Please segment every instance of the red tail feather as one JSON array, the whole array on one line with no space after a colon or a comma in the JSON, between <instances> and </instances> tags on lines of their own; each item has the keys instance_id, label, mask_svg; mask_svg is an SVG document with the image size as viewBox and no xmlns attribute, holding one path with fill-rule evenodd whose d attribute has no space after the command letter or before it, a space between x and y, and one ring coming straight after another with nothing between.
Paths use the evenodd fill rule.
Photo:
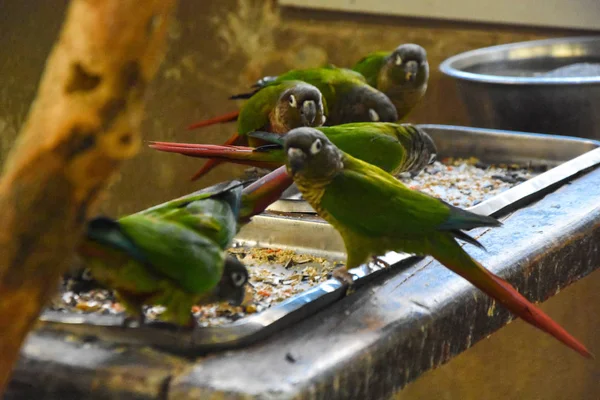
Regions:
<instances>
[{"instance_id":1,"label":"red tail feather","mask_svg":"<svg viewBox=\"0 0 600 400\"><path fill-rule=\"evenodd\" d=\"M236 121L239 115L240 111L235 111L220 116L201 121L195 123L188 126L186 129L191 130L212 125L219 123L224 123Z\"/></svg>"},{"instance_id":2,"label":"red tail feather","mask_svg":"<svg viewBox=\"0 0 600 400\"><path fill-rule=\"evenodd\" d=\"M225 161L222 160L214 159L210 159L192 176L191 181L195 181L206 174L214 168ZM246 142L246 138L236 133L230 137L223 145L243 145L247 144Z\"/></svg>"},{"instance_id":3,"label":"red tail feather","mask_svg":"<svg viewBox=\"0 0 600 400\"><path fill-rule=\"evenodd\" d=\"M544 331L551 335L586 358L594 358L587 348L539 308L530 302L513 288L510 284L494 274L486 270L490 276L498 285L503 287L505 293L507 293L506 300L502 299L496 299L509 309L527 322Z\"/></svg>"},{"instance_id":4,"label":"red tail feather","mask_svg":"<svg viewBox=\"0 0 600 400\"><path fill-rule=\"evenodd\" d=\"M169 142L149 141L149 147L160 151L177 153L192 157L207 158L217 157L229 153L251 153L255 151L255 148L246 146L226 145L200 144L187 143Z\"/></svg>"},{"instance_id":5,"label":"red tail feather","mask_svg":"<svg viewBox=\"0 0 600 400\"><path fill-rule=\"evenodd\" d=\"M149 147L160 151L181 154L190 157L210 159L217 159L236 164L247 165L261 168L274 169L282 165L281 161L275 160L261 159L267 153L257 153L254 148L245 146L223 145L199 144L194 144L170 142L150 142Z\"/></svg>"},{"instance_id":6,"label":"red tail feather","mask_svg":"<svg viewBox=\"0 0 600 400\"><path fill-rule=\"evenodd\" d=\"M454 272L460 275L471 283L503 305L510 311L532 325L549 334L570 348L587 358L593 358L593 355L589 352L585 346L572 336L563 328L553 320L539 308L530 302L507 282L486 269L480 264L471 258L464 252L460 259L473 265L464 267L461 262L451 261L447 259L444 262L440 256L439 261Z\"/></svg>"},{"instance_id":7,"label":"red tail feather","mask_svg":"<svg viewBox=\"0 0 600 400\"><path fill-rule=\"evenodd\" d=\"M282 166L264 176L244 189L242 196L242 208L239 219L240 223L246 223L253 216L262 212L272 203L280 198L282 193L293 183L293 179L288 175L285 166Z\"/></svg>"}]
</instances>

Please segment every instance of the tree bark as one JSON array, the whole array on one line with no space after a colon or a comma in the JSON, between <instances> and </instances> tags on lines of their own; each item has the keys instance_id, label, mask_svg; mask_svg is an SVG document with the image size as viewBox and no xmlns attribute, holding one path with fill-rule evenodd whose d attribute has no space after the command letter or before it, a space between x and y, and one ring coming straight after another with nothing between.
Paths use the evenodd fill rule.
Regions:
<instances>
[{"instance_id":1,"label":"tree bark","mask_svg":"<svg viewBox=\"0 0 600 400\"><path fill-rule=\"evenodd\" d=\"M15 145L6 162L0 184L0 307L0 398L10 377L13 364L18 359L21 345L47 301L57 288L61 274L65 271L88 216L94 212L99 196L122 162L136 154L141 142L139 131L146 87L156 73L164 52L167 23L177 0L72 0L59 37L48 59L35 100Z\"/></svg>"}]
</instances>

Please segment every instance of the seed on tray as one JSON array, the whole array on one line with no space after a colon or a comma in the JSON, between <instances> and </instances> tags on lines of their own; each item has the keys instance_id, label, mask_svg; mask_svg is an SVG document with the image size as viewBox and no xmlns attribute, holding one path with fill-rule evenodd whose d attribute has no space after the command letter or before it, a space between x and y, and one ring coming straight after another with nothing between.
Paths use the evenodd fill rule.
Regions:
<instances>
[{"instance_id":1,"label":"seed on tray","mask_svg":"<svg viewBox=\"0 0 600 400\"><path fill-rule=\"evenodd\" d=\"M248 314L252 314L257 312L257 306L255 304L251 304L245 307L245 312Z\"/></svg>"},{"instance_id":2,"label":"seed on tray","mask_svg":"<svg viewBox=\"0 0 600 400\"><path fill-rule=\"evenodd\" d=\"M523 167L515 164L507 165L491 165L483 163L476 158L462 159L446 158L441 161L436 161L413 179L409 174L401 174L398 178L409 187L440 198L456 206L467 208L496 195L518 184L531 178L545 169L541 167Z\"/></svg>"}]
</instances>

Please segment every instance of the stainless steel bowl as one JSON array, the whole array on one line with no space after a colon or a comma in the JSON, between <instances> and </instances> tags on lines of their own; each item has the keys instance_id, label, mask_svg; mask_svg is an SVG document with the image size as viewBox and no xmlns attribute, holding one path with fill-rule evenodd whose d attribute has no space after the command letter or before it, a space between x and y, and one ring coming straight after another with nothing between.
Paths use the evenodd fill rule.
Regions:
<instances>
[{"instance_id":1,"label":"stainless steel bowl","mask_svg":"<svg viewBox=\"0 0 600 400\"><path fill-rule=\"evenodd\" d=\"M460 95L467 109L473 125L478 127L531 132L540 132L600 139L600 36L592 37L573 37L525 42L489 47L463 53L449 58L440 65L441 72L456 79ZM549 72L562 67L582 63L589 64L558 71Z\"/></svg>"}]
</instances>

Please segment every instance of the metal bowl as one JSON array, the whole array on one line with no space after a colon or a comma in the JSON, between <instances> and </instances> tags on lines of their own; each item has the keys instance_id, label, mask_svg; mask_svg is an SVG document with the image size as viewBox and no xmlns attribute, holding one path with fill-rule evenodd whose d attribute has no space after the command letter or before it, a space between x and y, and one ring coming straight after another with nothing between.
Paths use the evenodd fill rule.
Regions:
<instances>
[{"instance_id":1,"label":"metal bowl","mask_svg":"<svg viewBox=\"0 0 600 400\"><path fill-rule=\"evenodd\" d=\"M592 37L573 37L523 42L484 48L459 54L449 58L440 65L441 72L456 79L459 92L474 126L488 128L532 132L539 132L599 139L600 135L600 36Z\"/></svg>"}]
</instances>

